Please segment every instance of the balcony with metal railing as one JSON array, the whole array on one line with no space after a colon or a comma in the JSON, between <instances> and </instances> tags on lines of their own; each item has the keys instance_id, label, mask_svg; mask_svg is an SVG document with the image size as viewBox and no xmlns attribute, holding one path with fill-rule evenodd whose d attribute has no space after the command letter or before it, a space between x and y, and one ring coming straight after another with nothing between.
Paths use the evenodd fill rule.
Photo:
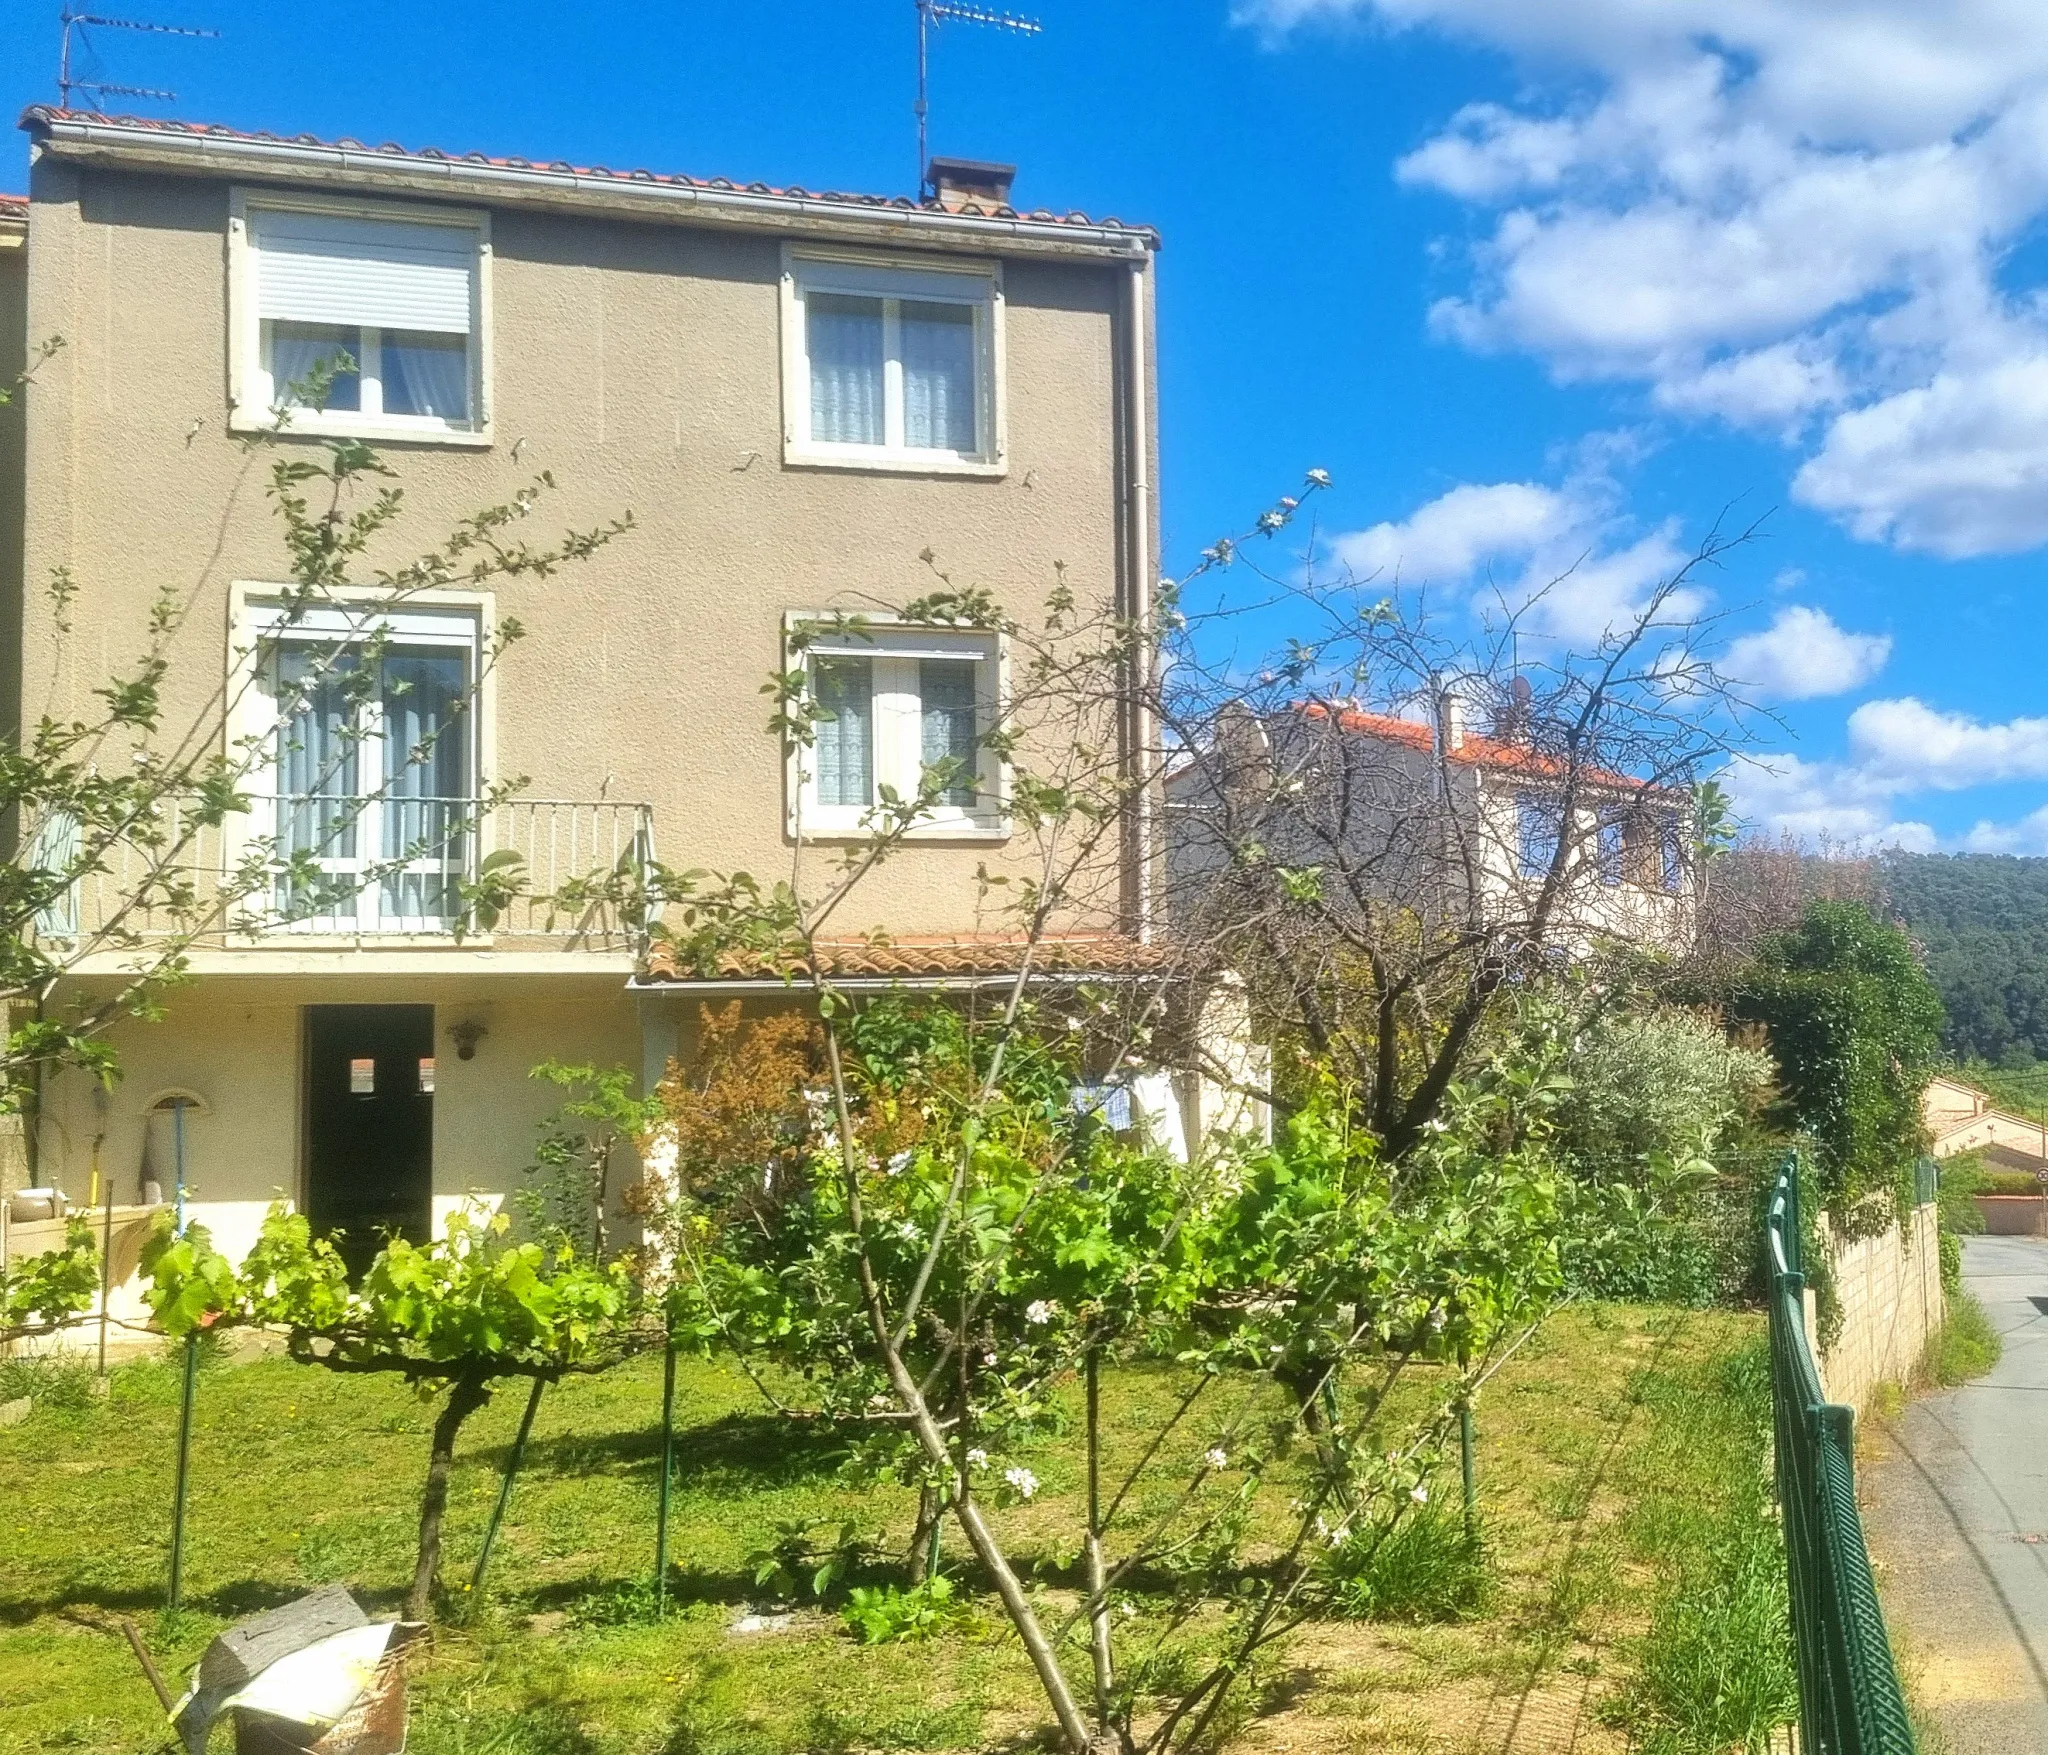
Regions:
<instances>
[{"instance_id":1,"label":"balcony with metal railing","mask_svg":"<svg viewBox=\"0 0 2048 1755\"><path fill-rule=\"evenodd\" d=\"M643 950L652 906L647 878L654 859L652 806L632 801L359 796L337 794L245 795L244 808L213 822L188 799L166 799L133 832L81 850L77 832L43 830L43 859L53 868L66 859L84 868L65 896L37 920L38 939L81 955L182 940L196 947L348 947L367 943L501 946L526 940L581 950L633 953Z\"/></svg>"}]
</instances>

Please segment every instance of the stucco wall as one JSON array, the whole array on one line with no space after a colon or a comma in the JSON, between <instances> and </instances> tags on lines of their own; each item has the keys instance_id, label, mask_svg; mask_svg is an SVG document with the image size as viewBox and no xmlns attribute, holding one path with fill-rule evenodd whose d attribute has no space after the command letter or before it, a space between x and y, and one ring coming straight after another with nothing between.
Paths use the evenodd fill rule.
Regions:
<instances>
[{"instance_id":1,"label":"stucco wall","mask_svg":"<svg viewBox=\"0 0 2048 1755\"><path fill-rule=\"evenodd\" d=\"M638 223L508 209L493 213L493 447L481 452L392 443L410 513L363 569L409 557L463 514L502 500L543 468L558 479L535 534L590 527L630 509L638 531L555 580L501 584L497 607L530 630L498 673L496 772L529 776L532 797L639 799L656 805L656 847L671 864L787 874L782 765L757 688L779 661L780 615L788 609L898 601L932 586L920 553L1021 610L1040 600L1061 561L1084 603L1110 598L1120 542L1117 369L1124 268L1023 258L1006 262L1008 473L996 481L783 466L778 240L677 224ZM174 584L189 605L174 656L169 723L184 722L222 673L229 582L278 579L284 566L264 488L267 459L227 435L227 183L72 166L45 157L34 170L27 333L65 336L33 400L27 503L27 576L68 564L82 590L76 632L61 650L40 621L27 635L27 711L74 702L134 653L152 595ZM973 926L976 865L1003 855L985 845L922 845L876 873L847 924L934 930Z\"/></svg>"},{"instance_id":2,"label":"stucco wall","mask_svg":"<svg viewBox=\"0 0 2048 1755\"><path fill-rule=\"evenodd\" d=\"M118 1202L137 1198L146 1152L163 1161L168 1144L162 1120L152 1143L148 1113L158 1095L174 1089L192 1092L204 1107L187 1115L186 1164L193 1216L213 1229L220 1246L239 1256L272 1200L299 1198L301 1170L300 1112L301 1006L314 1003L432 1003L436 1009L433 1177L437 1221L474 1190L500 1197L521 1186L539 1122L562 1102L563 1092L529 1075L544 1059L639 1069L642 1043L634 1003L614 976L470 979L334 977L326 979L214 978L168 993L162 1021L124 1025L113 1035L125 1076L104 1098L81 1074L58 1074L46 1095L42 1132L45 1167L76 1201L85 1199L96 1137L102 1173L112 1179ZM466 1019L485 1026L472 1061L460 1060L449 1027ZM158 1171L168 1199L171 1178Z\"/></svg>"},{"instance_id":3,"label":"stucco wall","mask_svg":"<svg viewBox=\"0 0 2048 1755\"><path fill-rule=\"evenodd\" d=\"M1873 1388L1881 1382L1907 1383L1944 1318L1935 1207L1917 1208L1908 1235L1898 1228L1836 1248L1832 1262L1844 1319L1834 1346L1819 1361L1823 1386L1829 1399L1863 1409Z\"/></svg>"}]
</instances>

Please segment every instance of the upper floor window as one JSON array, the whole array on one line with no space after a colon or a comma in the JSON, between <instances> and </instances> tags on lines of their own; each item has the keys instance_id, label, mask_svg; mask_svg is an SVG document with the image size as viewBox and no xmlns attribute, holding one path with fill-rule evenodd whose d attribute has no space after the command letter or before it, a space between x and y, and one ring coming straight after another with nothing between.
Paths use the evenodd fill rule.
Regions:
<instances>
[{"instance_id":1,"label":"upper floor window","mask_svg":"<svg viewBox=\"0 0 2048 1755\"><path fill-rule=\"evenodd\" d=\"M999 275L993 268L913 267L790 252L784 278L786 436L789 461L917 470L991 472L1001 468L1000 337L1002 301Z\"/></svg>"},{"instance_id":2,"label":"upper floor window","mask_svg":"<svg viewBox=\"0 0 2048 1755\"><path fill-rule=\"evenodd\" d=\"M334 203L283 206L240 201L231 237L236 331L235 425L269 425L287 408L294 429L478 442L485 428L485 219L428 209L358 207ZM322 370L329 374L323 398L312 396L312 381Z\"/></svg>"},{"instance_id":3,"label":"upper floor window","mask_svg":"<svg viewBox=\"0 0 2048 1755\"><path fill-rule=\"evenodd\" d=\"M1517 863L1520 876L1529 879L1547 879L1556 860L1563 829L1561 803L1556 797L1536 793L1521 793L1516 798Z\"/></svg>"},{"instance_id":4,"label":"upper floor window","mask_svg":"<svg viewBox=\"0 0 2048 1755\"><path fill-rule=\"evenodd\" d=\"M978 631L883 625L855 634L818 635L809 644L804 661L815 716L813 745L792 752L796 827L806 834L862 833L875 824L885 788L906 802L930 785L927 810L914 834L1001 833L1001 765L984 744L995 723L999 693L999 651L995 636Z\"/></svg>"},{"instance_id":5,"label":"upper floor window","mask_svg":"<svg viewBox=\"0 0 2048 1755\"><path fill-rule=\"evenodd\" d=\"M1626 812L1616 806L1603 806L1598 815L1596 841L1596 851L1599 880L1605 886L1617 886L1624 882L1627 872L1628 817Z\"/></svg>"}]
</instances>

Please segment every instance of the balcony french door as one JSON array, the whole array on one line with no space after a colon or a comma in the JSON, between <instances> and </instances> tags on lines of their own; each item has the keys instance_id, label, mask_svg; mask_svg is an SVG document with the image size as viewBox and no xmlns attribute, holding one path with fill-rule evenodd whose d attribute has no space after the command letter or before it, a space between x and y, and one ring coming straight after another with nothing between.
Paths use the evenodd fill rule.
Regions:
<instances>
[{"instance_id":1,"label":"balcony french door","mask_svg":"<svg viewBox=\"0 0 2048 1755\"><path fill-rule=\"evenodd\" d=\"M272 801L277 872L271 899L277 926L299 932L395 935L447 933L461 910L459 880L467 872L478 819L469 713L471 652L468 648L394 644L369 657L322 640L281 643L274 661L276 793Z\"/></svg>"}]
</instances>

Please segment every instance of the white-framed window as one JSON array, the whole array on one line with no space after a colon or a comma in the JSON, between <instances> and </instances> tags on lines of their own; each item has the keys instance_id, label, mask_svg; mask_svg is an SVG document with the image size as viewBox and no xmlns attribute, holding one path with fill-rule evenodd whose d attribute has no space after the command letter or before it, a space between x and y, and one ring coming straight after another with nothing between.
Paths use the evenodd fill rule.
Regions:
<instances>
[{"instance_id":1,"label":"white-framed window","mask_svg":"<svg viewBox=\"0 0 2048 1755\"><path fill-rule=\"evenodd\" d=\"M1537 792L1520 792L1515 797L1516 866L1519 877L1530 880L1539 880L1549 877L1564 830L1562 802L1555 796Z\"/></svg>"},{"instance_id":2,"label":"white-framed window","mask_svg":"<svg viewBox=\"0 0 2048 1755\"><path fill-rule=\"evenodd\" d=\"M289 429L461 443L487 443L489 216L428 208L350 203L296 195L277 199L237 191L230 215L230 266L233 339L232 425L244 429L271 425L289 408ZM332 372L323 404L308 406L307 381L323 366Z\"/></svg>"},{"instance_id":3,"label":"white-framed window","mask_svg":"<svg viewBox=\"0 0 2048 1755\"><path fill-rule=\"evenodd\" d=\"M791 831L807 836L858 835L875 825L885 787L904 800L915 798L930 777L939 787L926 813L911 833L918 836L998 837L1006 833L1004 766L985 743L997 722L1002 691L1002 647L996 634L979 630L873 623L857 632L812 632L807 617L791 617L788 631L805 630L801 662L816 715L814 742L791 749Z\"/></svg>"},{"instance_id":4,"label":"white-framed window","mask_svg":"<svg viewBox=\"0 0 2048 1755\"><path fill-rule=\"evenodd\" d=\"M279 868L267 900L275 928L305 934L439 936L451 931L461 911L460 880L475 870L479 829L481 616L465 609L416 607L377 616L373 625L339 606L286 616L279 606L258 602L245 609L255 734L263 755L263 790L254 794L252 833L267 840Z\"/></svg>"},{"instance_id":5,"label":"white-framed window","mask_svg":"<svg viewBox=\"0 0 2048 1755\"><path fill-rule=\"evenodd\" d=\"M934 472L999 473L1004 463L1002 388L1002 285L999 265L962 266L812 253L791 248L785 251L783 282L786 456L790 462Z\"/></svg>"}]
</instances>

